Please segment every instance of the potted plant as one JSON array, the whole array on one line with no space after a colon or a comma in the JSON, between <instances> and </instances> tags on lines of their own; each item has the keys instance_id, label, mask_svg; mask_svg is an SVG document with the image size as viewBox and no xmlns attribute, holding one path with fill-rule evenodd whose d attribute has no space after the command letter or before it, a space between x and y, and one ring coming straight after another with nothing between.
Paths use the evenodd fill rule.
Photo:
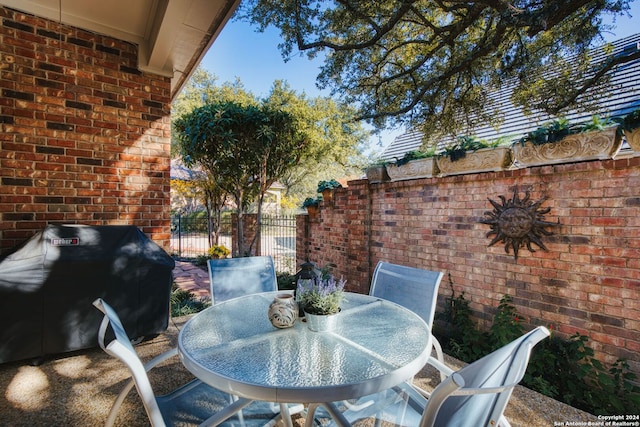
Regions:
<instances>
[{"instance_id":1,"label":"potted plant","mask_svg":"<svg viewBox=\"0 0 640 427\"><path fill-rule=\"evenodd\" d=\"M389 175L388 175L386 166L388 162L381 160L379 160L366 167L365 172L367 179L370 183L377 183L389 181L390 179Z\"/></svg>"},{"instance_id":2,"label":"potted plant","mask_svg":"<svg viewBox=\"0 0 640 427\"><path fill-rule=\"evenodd\" d=\"M631 148L635 151L640 152L640 107L623 117L621 124L621 127L624 133L627 142Z\"/></svg>"},{"instance_id":3,"label":"potted plant","mask_svg":"<svg viewBox=\"0 0 640 427\"><path fill-rule=\"evenodd\" d=\"M322 194L323 199L325 202L330 203L333 201L333 192L336 188L340 188L342 187L340 183L334 179L327 181L319 181L317 188L317 192Z\"/></svg>"},{"instance_id":4,"label":"potted plant","mask_svg":"<svg viewBox=\"0 0 640 427\"><path fill-rule=\"evenodd\" d=\"M316 198L307 197L304 201L302 205L303 208L306 208L308 214L310 219L313 219L317 217L319 210L319 200Z\"/></svg>"},{"instance_id":5,"label":"potted plant","mask_svg":"<svg viewBox=\"0 0 640 427\"><path fill-rule=\"evenodd\" d=\"M566 119L558 119L527 134L512 146L515 160L517 165L523 167L613 158L621 147L621 139L615 125L611 127L611 122L602 119L597 116L593 116L590 122L577 126L571 126Z\"/></svg>"},{"instance_id":6,"label":"potted plant","mask_svg":"<svg viewBox=\"0 0 640 427\"><path fill-rule=\"evenodd\" d=\"M491 142L484 141L473 136L461 136L456 139L456 142L445 147L442 154L437 157L437 162L439 170L442 176L482 172L499 171L509 167L511 164L511 155L510 148L504 144L505 138L501 138Z\"/></svg>"},{"instance_id":7,"label":"potted plant","mask_svg":"<svg viewBox=\"0 0 640 427\"><path fill-rule=\"evenodd\" d=\"M296 292L296 298L300 306L304 311L306 320L309 328L315 331L322 331L329 330L335 327L336 317L340 310L340 306L344 298L344 287L347 282L343 279L337 280L331 275L327 275L316 279L307 284L299 283Z\"/></svg>"},{"instance_id":8,"label":"potted plant","mask_svg":"<svg viewBox=\"0 0 640 427\"><path fill-rule=\"evenodd\" d=\"M422 178L429 178L437 175L437 169L434 158L435 156L435 146L425 151L419 150L408 151L402 158L393 163L386 164L386 169L391 181L395 181Z\"/></svg>"},{"instance_id":9,"label":"potted plant","mask_svg":"<svg viewBox=\"0 0 640 427\"><path fill-rule=\"evenodd\" d=\"M230 250L226 247L223 245L214 245L208 249L208 256L212 259L220 259L225 258L230 254Z\"/></svg>"}]
</instances>

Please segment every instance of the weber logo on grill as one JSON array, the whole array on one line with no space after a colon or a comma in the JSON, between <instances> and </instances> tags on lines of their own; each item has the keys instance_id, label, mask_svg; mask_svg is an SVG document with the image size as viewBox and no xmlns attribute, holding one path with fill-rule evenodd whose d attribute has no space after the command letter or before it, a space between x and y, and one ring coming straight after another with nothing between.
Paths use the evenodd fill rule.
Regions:
<instances>
[{"instance_id":1,"label":"weber logo on grill","mask_svg":"<svg viewBox=\"0 0 640 427\"><path fill-rule=\"evenodd\" d=\"M50 241L51 246L74 246L79 245L79 238L75 237L71 238L52 238Z\"/></svg>"}]
</instances>

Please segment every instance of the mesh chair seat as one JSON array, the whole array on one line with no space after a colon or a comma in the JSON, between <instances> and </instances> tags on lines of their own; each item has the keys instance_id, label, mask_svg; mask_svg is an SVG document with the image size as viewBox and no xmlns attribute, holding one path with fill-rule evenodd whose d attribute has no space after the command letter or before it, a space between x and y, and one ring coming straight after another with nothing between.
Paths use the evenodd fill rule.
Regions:
<instances>
[{"instance_id":1,"label":"mesh chair seat","mask_svg":"<svg viewBox=\"0 0 640 427\"><path fill-rule=\"evenodd\" d=\"M522 379L526 370L533 346L550 335L547 329L540 326L493 352L455 372L447 370L447 378L437 386L427 398L420 390L408 382L382 392L360 398L357 403L368 402L358 406L345 407L341 401L333 404L350 423L371 418L376 419L376 425L383 421L401 427L480 427L511 426L503 415L514 388ZM309 411L310 417L314 417L315 405L311 405ZM312 418L308 418L306 426L311 426Z\"/></svg>"},{"instance_id":2,"label":"mesh chair seat","mask_svg":"<svg viewBox=\"0 0 640 427\"><path fill-rule=\"evenodd\" d=\"M212 304L217 304L224 301L253 293L277 291L277 281L274 263L272 256L254 256L250 257L245 257L218 259L212 259L207 261L209 275Z\"/></svg>"}]
</instances>

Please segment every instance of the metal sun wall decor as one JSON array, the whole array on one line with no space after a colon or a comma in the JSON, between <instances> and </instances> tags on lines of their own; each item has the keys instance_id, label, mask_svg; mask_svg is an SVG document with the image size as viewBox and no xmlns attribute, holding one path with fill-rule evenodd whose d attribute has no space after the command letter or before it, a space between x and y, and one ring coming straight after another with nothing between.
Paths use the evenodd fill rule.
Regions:
<instances>
[{"instance_id":1,"label":"metal sun wall decor","mask_svg":"<svg viewBox=\"0 0 640 427\"><path fill-rule=\"evenodd\" d=\"M514 257L517 262L519 248L526 246L530 252L535 252L531 245L533 244L547 252L547 249L542 241L542 236L549 236L553 234L545 228L559 225L559 223L544 221L544 215L549 212L551 208L539 208L546 199L546 196L536 202L530 201L530 195L527 190L524 198L520 200L517 189L515 189L512 199L508 200L503 196L498 196L502 202L502 204L488 198L495 210L485 212L485 219L481 220L481 223L490 225L491 229L485 237L495 236L488 247L500 242L505 244L505 252L509 253L510 247L514 252Z\"/></svg>"}]
</instances>

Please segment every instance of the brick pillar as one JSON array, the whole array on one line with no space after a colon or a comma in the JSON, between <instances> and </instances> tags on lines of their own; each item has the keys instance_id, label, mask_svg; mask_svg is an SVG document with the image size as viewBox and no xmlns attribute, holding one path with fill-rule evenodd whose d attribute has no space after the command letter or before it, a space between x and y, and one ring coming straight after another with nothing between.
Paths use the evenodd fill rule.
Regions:
<instances>
[{"instance_id":1,"label":"brick pillar","mask_svg":"<svg viewBox=\"0 0 640 427\"><path fill-rule=\"evenodd\" d=\"M243 216L243 233L244 231L243 241L244 251L248 250L251 243L255 235L257 226L257 214L245 214ZM237 223L237 213L233 213L231 219L232 217L232 257L241 257L247 254L238 254L238 241L237 234L238 236ZM260 242L256 241L249 255L252 256L260 255Z\"/></svg>"}]
</instances>

